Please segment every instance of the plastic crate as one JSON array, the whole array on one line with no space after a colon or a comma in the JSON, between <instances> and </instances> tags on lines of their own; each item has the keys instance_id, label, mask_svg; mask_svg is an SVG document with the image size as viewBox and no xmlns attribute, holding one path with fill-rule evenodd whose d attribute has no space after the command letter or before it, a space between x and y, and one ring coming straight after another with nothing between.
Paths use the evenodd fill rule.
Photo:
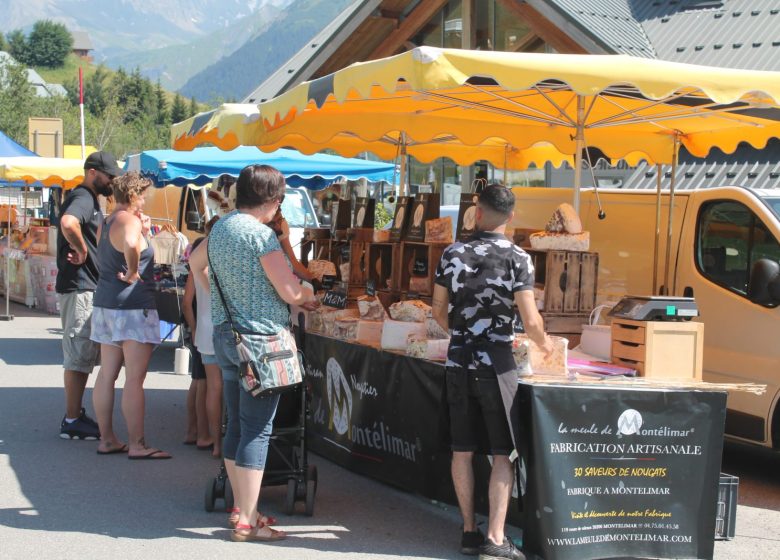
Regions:
<instances>
[{"instance_id":1,"label":"plastic crate","mask_svg":"<svg viewBox=\"0 0 780 560\"><path fill-rule=\"evenodd\" d=\"M735 476L720 472L720 476L716 511L715 540L732 540L735 536L736 513L737 507L739 478Z\"/></svg>"}]
</instances>

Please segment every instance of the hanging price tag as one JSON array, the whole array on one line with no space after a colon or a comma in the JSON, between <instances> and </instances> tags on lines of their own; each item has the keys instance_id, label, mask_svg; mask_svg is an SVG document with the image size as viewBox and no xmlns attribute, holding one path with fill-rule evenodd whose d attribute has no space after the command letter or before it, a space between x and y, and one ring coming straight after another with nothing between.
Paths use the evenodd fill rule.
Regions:
<instances>
[{"instance_id":1,"label":"hanging price tag","mask_svg":"<svg viewBox=\"0 0 780 560\"><path fill-rule=\"evenodd\" d=\"M376 285L375 280L369 278L366 282L366 295L372 297L376 295Z\"/></svg>"}]
</instances>

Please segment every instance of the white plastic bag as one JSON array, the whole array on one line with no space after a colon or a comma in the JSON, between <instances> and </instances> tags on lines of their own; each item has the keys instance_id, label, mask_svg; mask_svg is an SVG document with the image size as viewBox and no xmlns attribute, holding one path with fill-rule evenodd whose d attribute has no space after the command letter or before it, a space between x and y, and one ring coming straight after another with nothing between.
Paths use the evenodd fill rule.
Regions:
<instances>
[{"instance_id":1,"label":"white plastic bag","mask_svg":"<svg viewBox=\"0 0 780 560\"><path fill-rule=\"evenodd\" d=\"M609 362L611 351L611 327L608 325L602 325L598 324L602 310L612 308L614 303L608 302L597 306L592 310L590 315L589 324L583 326L582 334L580 344L580 350L588 354Z\"/></svg>"}]
</instances>

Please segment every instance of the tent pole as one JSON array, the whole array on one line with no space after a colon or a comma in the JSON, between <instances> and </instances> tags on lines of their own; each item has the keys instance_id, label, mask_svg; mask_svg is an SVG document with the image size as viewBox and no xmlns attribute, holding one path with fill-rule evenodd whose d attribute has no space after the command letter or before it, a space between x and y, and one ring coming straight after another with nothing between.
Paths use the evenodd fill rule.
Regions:
<instances>
[{"instance_id":1,"label":"tent pole","mask_svg":"<svg viewBox=\"0 0 780 560\"><path fill-rule=\"evenodd\" d=\"M584 137L584 97L578 94L577 99L577 118L576 133L575 164L573 206L578 215L580 211L581 170L582 160L582 152L585 146Z\"/></svg>"},{"instance_id":2,"label":"tent pole","mask_svg":"<svg viewBox=\"0 0 780 560\"><path fill-rule=\"evenodd\" d=\"M400 175L399 196L405 196L409 193L406 192L407 188L407 167L408 165L406 147L406 136L402 131L400 141Z\"/></svg>"},{"instance_id":3,"label":"tent pole","mask_svg":"<svg viewBox=\"0 0 780 560\"><path fill-rule=\"evenodd\" d=\"M7 241L6 265L5 282L6 315L0 315L0 321L10 321L14 319L14 316L10 314L10 274L11 240L11 234L12 230L11 223L11 211L10 196L8 202Z\"/></svg>"},{"instance_id":4,"label":"tent pole","mask_svg":"<svg viewBox=\"0 0 780 560\"><path fill-rule=\"evenodd\" d=\"M661 226L661 198L662 182L661 178L662 172L662 164L656 164L656 173L657 179L656 184L657 188L656 209L656 219L654 244L653 263L653 283L652 294L656 296L658 288L658 253L660 244Z\"/></svg>"},{"instance_id":5,"label":"tent pole","mask_svg":"<svg viewBox=\"0 0 780 560\"><path fill-rule=\"evenodd\" d=\"M665 272L664 287L664 295L673 295L673 289L671 292L669 287L670 275L671 249L673 233L674 197L679 146L680 144L679 134L675 134L672 158L672 165L670 185L669 207L668 214L668 227L666 245Z\"/></svg>"}]
</instances>

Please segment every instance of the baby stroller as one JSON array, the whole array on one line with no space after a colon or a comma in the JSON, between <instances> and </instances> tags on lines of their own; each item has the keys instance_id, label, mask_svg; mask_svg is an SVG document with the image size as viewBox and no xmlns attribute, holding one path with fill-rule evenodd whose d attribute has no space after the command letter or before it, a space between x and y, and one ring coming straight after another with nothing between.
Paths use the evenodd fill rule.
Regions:
<instances>
[{"instance_id":1,"label":"baby stroller","mask_svg":"<svg viewBox=\"0 0 780 560\"><path fill-rule=\"evenodd\" d=\"M306 422L310 398L306 381L306 363L303 351L305 326L302 312L299 317L296 339L298 354L304 376L304 382L296 388L281 394L276 415L274 419L267 460L262 483L263 487L285 485L287 489L283 512L288 515L294 514L296 501L304 501L304 511L307 516L313 516L318 477L316 465L308 464L306 437ZM215 501L223 498L226 510L233 507L234 497L223 460L220 465L217 476L207 483L205 495L205 510L211 512L215 510Z\"/></svg>"}]
</instances>

